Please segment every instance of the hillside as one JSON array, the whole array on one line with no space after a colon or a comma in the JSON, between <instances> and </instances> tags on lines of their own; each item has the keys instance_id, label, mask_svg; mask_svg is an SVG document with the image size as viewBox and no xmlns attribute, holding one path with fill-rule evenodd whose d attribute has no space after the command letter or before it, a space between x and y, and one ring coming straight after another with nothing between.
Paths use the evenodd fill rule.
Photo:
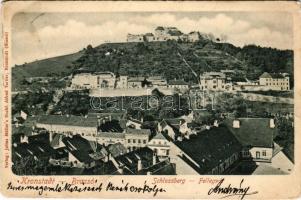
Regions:
<instances>
[{"instance_id":1,"label":"hillside","mask_svg":"<svg viewBox=\"0 0 301 200\"><path fill-rule=\"evenodd\" d=\"M139 43L107 43L93 48L89 45L84 50L74 54L37 61L13 68L14 83L14 87L22 86L22 79L29 76L50 76L61 77L72 73L79 69L84 69L90 71L110 71L119 74L126 74L131 76L142 75L163 75L167 80L178 79L183 79L190 82L197 82L197 79L186 65L182 59L184 57L193 70L198 74L207 71L217 71L223 69L232 69L236 71L234 79L255 79L265 71L270 72L288 72L293 77L293 51L287 50L286 51L269 48L263 48L255 45L251 45L240 48L227 43L216 43L209 40L203 40L196 43L188 43L172 41L163 42Z\"/></svg>"},{"instance_id":2,"label":"hillside","mask_svg":"<svg viewBox=\"0 0 301 200\"><path fill-rule=\"evenodd\" d=\"M73 72L73 62L74 62L81 57L84 53L85 52L81 51L76 53L62 56L55 57L24 64L19 66L16 66L12 68L12 86L13 90L22 90L23 88L24 79L30 77L62 77L68 75Z\"/></svg>"}]
</instances>

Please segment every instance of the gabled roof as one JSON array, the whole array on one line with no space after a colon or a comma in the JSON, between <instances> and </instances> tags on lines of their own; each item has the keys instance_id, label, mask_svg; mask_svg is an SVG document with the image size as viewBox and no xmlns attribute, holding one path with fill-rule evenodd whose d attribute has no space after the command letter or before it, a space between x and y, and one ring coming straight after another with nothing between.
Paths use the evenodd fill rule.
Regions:
<instances>
[{"instance_id":1,"label":"gabled roof","mask_svg":"<svg viewBox=\"0 0 301 200\"><path fill-rule=\"evenodd\" d=\"M276 78L274 79L281 78L279 79L284 78L286 77L282 74L278 73L269 73L265 72L259 77L262 78Z\"/></svg>"},{"instance_id":2,"label":"gabled roof","mask_svg":"<svg viewBox=\"0 0 301 200\"><path fill-rule=\"evenodd\" d=\"M158 133L151 139L155 139L166 140L166 138L161 134L163 133Z\"/></svg>"},{"instance_id":3,"label":"gabled roof","mask_svg":"<svg viewBox=\"0 0 301 200\"><path fill-rule=\"evenodd\" d=\"M93 153L94 151L89 141L85 139L79 135L76 135L72 137L66 137L62 140L69 152L77 159L81 162L88 163L93 161L93 160L89 154ZM97 149L101 149L101 145L97 144Z\"/></svg>"},{"instance_id":4,"label":"gabled roof","mask_svg":"<svg viewBox=\"0 0 301 200\"><path fill-rule=\"evenodd\" d=\"M209 130L206 130L196 135L191 135L189 139L184 138L183 141L176 141L175 144L186 154L195 162L200 166L198 167L185 156L181 157L185 162L190 165L201 174L205 174L209 172L214 168L218 166L220 162L221 162L233 155L235 153L239 153L242 148L241 144L239 142L228 129L227 127L223 126L214 127Z\"/></svg>"},{"instance_id":5,"label":"gabled roof","mask_svg":"<svg viewBox=\"0 0 301 200\"><path fill-rule=\"evenodd\" d=\"M30 143L23 143L17 144L17 146L12 148L15 153L17 153L23 157L30 156L36 156L38 159L42 157L48 157L54 154L55 152L54 150L49 144L41 142L34 142Z\"/></svg>"},{"instance_id":6,"label":"gabled roof","mask_svg":"<svg viewBox=\"0 0 301 200\"><path fill-rule=\"evenodd\" d=\"M228 128L239 141L243 146L262 147L270 148L273 147L273 136L276 134L277 128L270 128L270 119L268 118L240 118L236 119L239 120L240 124L240 128L233 128L233 119L228 119L224 122Z\"/></svg>"}]
</instances>

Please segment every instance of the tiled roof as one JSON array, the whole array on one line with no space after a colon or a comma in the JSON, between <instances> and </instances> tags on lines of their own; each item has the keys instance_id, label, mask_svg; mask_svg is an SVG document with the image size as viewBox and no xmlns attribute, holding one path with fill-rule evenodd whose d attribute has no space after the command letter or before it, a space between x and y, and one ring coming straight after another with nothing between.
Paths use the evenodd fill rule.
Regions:
<instances>
[{"instance_id":1,"label":"tiled roof","mask_svg":"<svg viewBox=\"0 0 301 200\"><path fill-rule=\"evenodd\" d=\"M70 153L81 162L88 163L88 162L92 162L94 160L88 155L94 152L89 141L83 138L79 135L76 135L72 137L66 137L62 140L65 145ZM99 146L98 149L100 149Z\"/></svg>"},{"instance_id":2,"label":"tiled roof","mask_svg":"<svg viewBox=\"0 0 301 200\"><path fill-rule=\"evenodd\" d=\"M38 159L42 157L48 157L54 154L55 152L54 150L49 144L40 142L34 142L30 143L22 143L17 145L17 147L13 147L13 151L16 153L17 153L23 157L31 155L34 156L36 156Z\"/></svg>"},{"instance_id":3,"label":"tiled roof","mask_svg":"<svg viewBox=\"0 0 301 200\"><path fill-rule=\"evenodd\" d=\"M225 123L229 129L234 135L241 143L241 144L245 146L262 147L272 147L273 145L273 136L276 134L277 128L270 128L270 119L268 118L237 118L240 122L240 128L233 128L233 119L229 119L225 121Z\"/></svg>"},{"instance_id":4,"label":"tiled roof","mask_svg":"<svg viewBox=\"0 0 301 200\"><path fill-rule=\"evenodd\" d=\"M112 144L108 146L108 151L111 153L113 157L117 157L117 156L125 154L127 151L127 149L120 143L114 143L116 144Z\"/></svg>"},{"instance_id":5,"label":"tiled roof","mask_svg":"<svg viewBox=\"0 0 301 200\"><path fill-rule=\"evenodd\" d=\"M64 116L58 115L42 115L37 121L38 123L47 124L63 125L76 126L95 127L97 127L97 118L93 117L87 117L87 118L80 116L76 116L72 115L68 116L62 115Z\"/></svg>"},{"instance_id":6,"label":"tiled roof","mask_svg":"<svg viewBox=\"0 0 301 200\"><path fill-rule=\"evenodd\" d=\"M125 133L121 132L99 132L97 136L97 137L101 137L114 138L118 138L123 139L125 137Z\"/></svg>"},{"instance_id":7,"label":"tiled roof","mask_svg":"<svg viewBox=\"0 0 301 200\"><path fill-rule=\"evenodd\" d=\"M125 165L123 166L129 170L125 171L123 173L136 174L138 173L138 161L140 157L142 164L142 169L149 168L153 163L153 151L147 147L145 147L134 151L132 151L126 154L119 156L115 158L117 162L123 165Z\"/></svg>"},{"instance_id":8,"label":"tiled roof","mask_svg":"<svg viewBox=\"0 0 301 200\"><path fill-rule=\"evenodd\" d=\"M149 135L149 136L151 135L151 131L148 129L137 129L127 128L126 130L126 134L131 134L140 135L144 134L142 135Z\"/></svg>"},{"instance_id":9,"label":"tiled roof","mask_svg":"<svg viewBox=\"0 0 301 200\"><path fill-rule=\"evenodd\" d=\"M166 140L166 138L161 134L163 133L158 133L151 139L157 139Z\"/></svg>"},{"instance_id":10,"label":"tiled roof","mask_svg":"<svg viewBox=\"0 0 301 200\"><path fill-rule=\"evenodd\" d=\"M111 120L113 121L107 121L99 126L99 130L103 132L122 132L123 130L120 125L119 121L115 120Z\"/></svg>"},{"instance_id":11,"label":"tiled roof","mask_svg":"<svg viewBox=\"0 0 301 200\"><path fill-rule=\"evenodd\" d=\"M262 78L276 78L274 79L281 78L285 78L282 74L278 73L269 73L265 72L259 77Z\"/></svg>"},{"instance_id":12,"label":"tiled roof","mask_svg":"<svg viewBox=\"0 0 301 200\"><path fill-rule=\"evenodd\" d=\"M189 139L183 139L183 141L176 141L175 144L184 152L197 163L201 167L198 167L190 162L188 158L184 157L180 157L192 166L201 174L205 174L209 172L221 162L228 158L235 153L239 153L241 151L242 147L238 141L228 129L227 127L223 126L214 127L209 130L206 130L196 135L191 135Z\"/></svg>"}]
</instances>

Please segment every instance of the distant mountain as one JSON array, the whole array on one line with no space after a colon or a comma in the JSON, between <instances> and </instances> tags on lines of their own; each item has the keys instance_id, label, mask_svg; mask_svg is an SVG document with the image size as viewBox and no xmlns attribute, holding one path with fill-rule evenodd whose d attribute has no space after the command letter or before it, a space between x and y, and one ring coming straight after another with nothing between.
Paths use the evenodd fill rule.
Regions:
<instances>
[{"instance_id":1,"label":"distant mountain","mask_svg":"<svg viewBox=\"0 0 301 200\"><path fill-rule=\"evenodd\" d=\"M187 43L179 41L155 42L133 43L106 43L93 48L91 45L81 51L74 54L52 58L25 64L21 66L17 66L13 68L13 87L19 89L22 85L24 78L32 76L49 76L62 77L81 70L96 71L110 71L119 74L132 76L145 75L163 75L167 80L180 79L190 82L197 82L197 79L190 69L199 74L205 71L218 71L224 69L228 69L235 70L234 79L257 79L264 71L269 72L287 72L293 77L293 50L280 50L272 48L264 48L259 46L251 45L240 48L228 43L217 43L210 40L201 40L194 43ZM191 67L191 69L184 63L183 57Z\"/></svg>"}]
</instances>

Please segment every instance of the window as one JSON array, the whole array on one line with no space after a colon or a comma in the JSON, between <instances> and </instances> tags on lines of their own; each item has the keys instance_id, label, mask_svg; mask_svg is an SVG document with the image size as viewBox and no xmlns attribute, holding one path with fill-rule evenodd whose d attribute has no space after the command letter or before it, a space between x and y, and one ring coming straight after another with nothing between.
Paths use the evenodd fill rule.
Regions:
<instances>
[{"instance_id":1,"label":"window","mask_svg":"<svg viewBox=\"0 0 301 200\"><path fill-rule=\"evenodd\" d=\"M266 150L263 150L262 152L262 156L266 156Z\"/></svg>"},{"instance_id":2,"label":"window","mask_svg":"<svg viewBox=\"0 0 301 200\"><path fill-rule=\"evenodd\" d=\"M260 157L260 152L258 151L256 151L256 159L259 159Z\"/></svg>"},{"instance_id":3,"label":"window","mask_svg":"<svg viewBox=\"0 0 301 200\"><path fill-rule=\"evenodd\" d=\"M166 150L166 154L168 157L169 153L169 150Z\"/></svg>"},{"instance_id":4,"label":"window","mask_svg":"<svg viewBox=\"0 0 301 200\"><path fill-rule=\"evenodd\" d=\"M131 141L132 140L128 139L128 143L131 143Z\"/></svg>"},{"instance_id":5,"label":"window","mask_svg":"<svg viewBox=\"0 0 301 200\"><path fill-rule=\"evenodd\" d=\"M138 141L139 145L141 142L141 140L139 138Z\"/></svg>"},{"instance_id":6,"label":"window","mask_svg":"<svg viewBox=\"0 0 301 200\"><path fill-rule=\"evenodd\" d=\"M143 140L143 144L146 144L146 140Z\"/></svg>"},{"instance_id":7,"label":"window","mask_svg":"<svg viewBox=\"0 0 301 200\"><path fill-rule=\"evenodd\" d=\"M133 143L136 143L136 139L133 139Z\"/></svg>"}]
</instances>

